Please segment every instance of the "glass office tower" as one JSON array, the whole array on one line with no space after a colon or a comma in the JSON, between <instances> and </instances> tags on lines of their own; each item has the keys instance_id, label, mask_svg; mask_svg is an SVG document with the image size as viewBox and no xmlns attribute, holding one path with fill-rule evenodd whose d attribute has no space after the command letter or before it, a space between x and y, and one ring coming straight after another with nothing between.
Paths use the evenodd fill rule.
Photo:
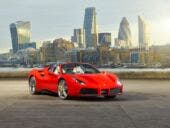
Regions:
<instances>
[{"instance_id":1,"label":"glass office tower","mask_svg":"<svg viewBox=\"0 0 170 128\"><path fill-rule=\"evenodd\" d=\"M151 36L150 32L150 28L149 25L147 21L142 18L144 17L138 16L138 32L139 44L139 48L142 49L148 50L150 45L151 45L151 41L150 34Z\"/></svg>"},{"instance_id":2,"label":"glass office tower","mask_svg":"<svg viewBox=\"0 0 170 128\"><path fill-rule=\"evenodd\" d=\"M125 48L131 48L132 46L132 38L130 28L130 26L126 17L123 17L123 18L120 24L118 36L118 40L121 40L125 42Z\"/></svg>"},{"instance_id":3,"label":"glass office tower","mask_svg":"<svg viewBox=\"0 0 170 128\"><path fill-rule=\"evenodd\" d=\"M86 46L85 41L85 33L84 29L80 28L81 29L74 29L74 34L73 32L72 40L70 41L77 43L77 44L79 48L85 48L86 47L85 44Z\"/></svg>"},{"instance_id":4,"label":"glass office tower","mask_svg":"<svg viewBox=\"0 0 170 128\"><path fill-rule=\"evenodd\" d=\"M84 24L85 35L86 47L92 47L97 45L97 40L93 40L95 39L92 37L97 37L97 31L96 16L96 9L94 7L90 7L85 9ZM94 38L96 39L98 38Z\"/></svg>"},{"instance_id":5,"label":"glass office tower","mask_svg":"<svg viewBox=\"0 0 170 128\"><path fill-rule=\"evenodd\" d=\"M98 41L100 45L104 45L111 46L111 33L99 33L98 36Z\"/></svg>"},{"instance_id":6,"label":"glass office tower","mask_svg":"<svg viewBox=\"0 0 170 128\"><path fill-rule=\"evenodd\" d=\"M11 35L12 45L13 51L15 54L18 50L23 49L24 49L25 45L26 44L30 43L31 27L31 25L29 21L17 21L17 22L10 24L10 29Z\"/></svg>"}]
</instances>

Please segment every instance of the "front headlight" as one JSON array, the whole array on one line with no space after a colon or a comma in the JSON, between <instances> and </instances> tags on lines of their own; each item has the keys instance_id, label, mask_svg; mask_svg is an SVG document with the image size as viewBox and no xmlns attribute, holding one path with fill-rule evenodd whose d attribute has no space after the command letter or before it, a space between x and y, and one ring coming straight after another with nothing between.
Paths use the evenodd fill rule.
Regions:
<instances>
[{"instance_id":1,"label":"front headlight","mask_svg":"<svg viewBox=\"0 0 170 128\"><path fill-rule=\"evenodd\" d=\"M116 79L116 83L118 86L122 86L122 84L118 78Z\"/></svg>"},{"instance_id":2,"label":"front headlight","mask_svg":"<svg viewBox=\"0 0 170 128\"><path fill-rule=\"evenodd\" d=\"M85 85L85 82L82 81L78 79L74 78L73 79L75 82L80 84L81 85Z\"/></svg>"}]
</instances>

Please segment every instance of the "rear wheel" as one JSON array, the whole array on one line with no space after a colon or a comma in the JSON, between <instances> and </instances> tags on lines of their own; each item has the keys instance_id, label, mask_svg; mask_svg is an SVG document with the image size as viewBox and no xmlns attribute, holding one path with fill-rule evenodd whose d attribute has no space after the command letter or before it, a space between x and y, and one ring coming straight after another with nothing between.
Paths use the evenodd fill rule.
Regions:
<instances>
[{"instance_id":1,"label":"rear wheel","mask_svg":"<svg viewBox=\"0 0 170 128\"><path fill-rule=\"evenodd\" d=\"M112 99L116 98L116 95L112 95L114 96L105 96L105 98L111 98L109 99L113 98Z\"/></svg>"},{"instance_id":2,"label":"rear wheel","mask_svg":"<svg viewBox=\"0 0 170 128\"><path fill-rule=\"evenodd\" d=\"M62 100L68 99L69 95L68 97L68 87L65 80L60 80L58 84L58 96L62 99L64 99Z\"/></svg>"},{"instance_id":3,"label":"rear wheel","mask_svg":"<svg viewBox=\"0 0 170 128\"><path fill-rule=\"evenodd\" d=\"M35 95L33 94L37 94L36 87L36 82L35 77L31 77L29 80L29 90L30 94Z\"/></svg>"}]
</instances>

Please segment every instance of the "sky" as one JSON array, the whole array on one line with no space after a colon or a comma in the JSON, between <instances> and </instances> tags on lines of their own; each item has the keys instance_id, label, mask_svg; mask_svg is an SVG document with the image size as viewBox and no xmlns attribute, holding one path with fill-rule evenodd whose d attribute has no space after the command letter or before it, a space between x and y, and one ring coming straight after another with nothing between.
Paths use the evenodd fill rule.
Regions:
<instances>
[{"instance_id":1,"label":"sky","mask_svg":"<svg viewBox=\"0 0 170 128\"><path fill-rule=\"evenodd\" d=\"M37 41L50 40L62 37L70 40L74 28L82 28L84 19L85 7L96 7L97 15L97 23L99 28L99 32L112 32L112 42L114 41L113 39L117 37L120 22L124 16L128 19L131 28L133 41L133 45L137 45L138 39L138 26L137 19L138 15L142 16L149 22L150 26L151 33L151 37L153 44L160 45L170 43L170 0L4 0L6 1L0 0L0 53L8 52L12 47L11 38L9 28L9 24L19 20L31 22L31 41Z\"/></svg>"}]
</instances>

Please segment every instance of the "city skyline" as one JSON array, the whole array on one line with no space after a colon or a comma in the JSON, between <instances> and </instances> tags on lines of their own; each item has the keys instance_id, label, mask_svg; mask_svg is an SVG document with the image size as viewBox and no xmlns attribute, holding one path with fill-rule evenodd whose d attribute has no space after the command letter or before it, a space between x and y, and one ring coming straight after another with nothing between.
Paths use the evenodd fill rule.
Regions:
<instances>
[{"instance_id":1,"label":"city skyline","mask_svg":"<svg viewBox=\"0 0 170 128\"><path fill-rule=\"evenodd\" d=\"M147 0L141 1L130 0L124 1L123 0L117 1L109 0L102 2L98 0L84 1L80 1L76 0L71 2L66 0L60 1L53 0L47 1L40 1L42 2L36 1L36 2L32 0L28 1L21 0L15 1L6 0L0 2L0 10L1 8L0 14L1 18L0 25L0 53L9 51L12 47L11 38L10 40L9 24L16 21L21 20L26 20L31 22L32 26L32 37L31 41L52 39L58 37L63 37L69 39L71 35L74 27L75 28L83 27L84 11L86 7L94 6L96 8L98 25L99 25L99 32L112 32L112 38L115 38L117 36L119 25L121 20L125 15L128 19L132 30L133 45L138 43L138 30L137 15L143 15L149 21L152 26L152 34L154 44L162 44L169 43L170 37L167 35L170 35L170 18L168 13L170 9L168 6L170 3L170 1L164 0L160 0L156 1L152 0L148 1ZM130 6L133 1L133 7ZM154 6L154 8L150 7Z\"/></svg>"}]
</instances>

